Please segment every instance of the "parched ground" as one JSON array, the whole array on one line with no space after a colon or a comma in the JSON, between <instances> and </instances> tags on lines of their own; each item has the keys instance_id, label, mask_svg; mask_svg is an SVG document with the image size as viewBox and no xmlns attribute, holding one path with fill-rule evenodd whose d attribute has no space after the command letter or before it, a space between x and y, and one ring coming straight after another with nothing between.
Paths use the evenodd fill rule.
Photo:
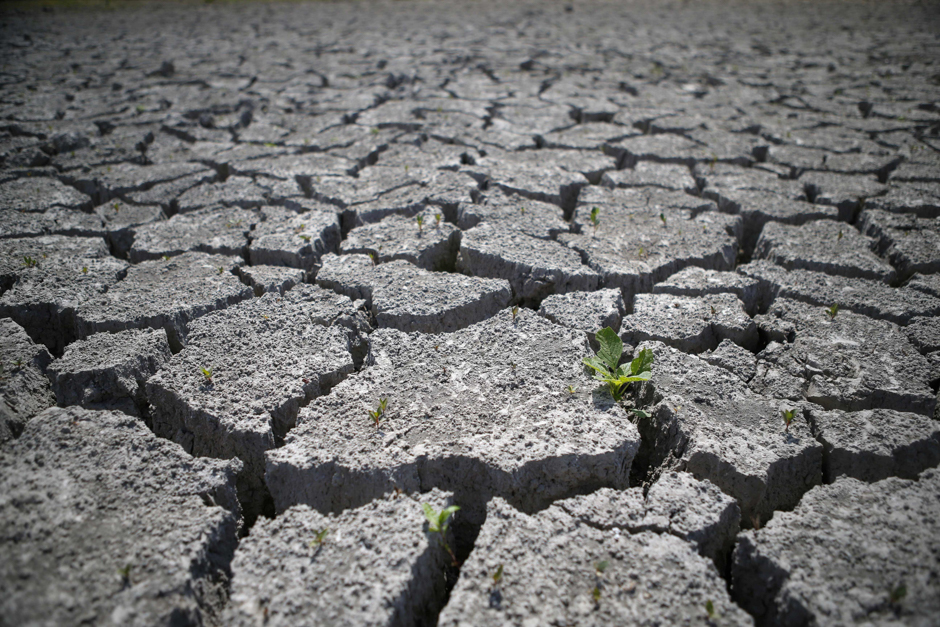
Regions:
<instances>
[{"instance_id":1,"label":"parched ground","mask_svg":"<svg viewBox=\"0 0 940 627\"><path fill-rule=\"evenodd\" d=\"M937 3L845 2L377 2L114 4L74 7L6 4L0 13L0 625L935 625L940 609L940 29ZM608 326L623 341L621 364L652 350L652 378L625 388L619 403L583 366Z\"/></svg>"}]
</instances>

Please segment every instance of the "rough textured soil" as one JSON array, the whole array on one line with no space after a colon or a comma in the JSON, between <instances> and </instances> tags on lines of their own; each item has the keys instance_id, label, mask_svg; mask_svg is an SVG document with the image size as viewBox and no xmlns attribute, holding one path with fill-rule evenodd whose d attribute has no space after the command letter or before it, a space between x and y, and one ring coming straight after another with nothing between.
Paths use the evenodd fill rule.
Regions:
<instances>
[{"instance_id":1,"label":"rough textured soil","mask_svg":"<svg viewBox=\"0 0 940 627\"><path fill-rule=\"evenodd\" d=\"M279 625L937 625L940 603L940 4L910 2L405 2L135 4L78 11L0 8L0 625ZM622 338L625 362L645 348L653 352L652 380L627 387L617 402L581 363L596 352L605 326Z\"/></svg>"}]
</instances>

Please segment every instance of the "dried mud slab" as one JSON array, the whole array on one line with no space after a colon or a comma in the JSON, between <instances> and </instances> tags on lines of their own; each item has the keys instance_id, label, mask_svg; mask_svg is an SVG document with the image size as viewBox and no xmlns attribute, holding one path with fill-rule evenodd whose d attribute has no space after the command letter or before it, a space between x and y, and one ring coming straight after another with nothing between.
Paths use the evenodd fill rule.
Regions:
<instances>
[{"instance_id":1,"label":"dried mud slab","mask_svg":"<svg viewBox=\"0 0 940 627\"><path fill-rule=\"evenodd\" d=\"M33 342L24 329L9 318L0 318L0 443L19 436L28 421L41 411L55 404L55 396L46 377L47 368L52 358L45 346Z\"/></svg>"},{"instance_id":2,"label":"dried mud slab","mask_svg":"<svg viewBox=\"0 0 940 627\"><path fill-rule=\"evenodd\" d=\"M936 493L940 490L940 473L934 469L926 471L916 481L891 479L869 484L850 478L840 478L833 484L813 488L792 512L779 512L763 529L740 534L732 571L732 592L737 602L760 624L854 623L862 622L928 625L940 610L940 590L935 576L939 533Z\"/></svg>"},{"instance_id":3,"label":"dried mud slab","mask_svg":"<svg viewBox=\"0 0 940 627\"><path fill-rule=\"evenodd\" d=\"M259 520L248 538L242 541L234 556L231 601L224 617L225 624L234 626L277 625L323 625L373 626L421 624L436 617L445 594L445 571L452 560L445 550L439 533L429 532L421 503L428 503L438 512L453 503L449 494L434 490L415 498L393 495L336 515L324 515L304 505L294 506L274 519ZM453 546L452 531L445 539Z\"/></svg>"},{"instance_id":4,"label":"dried mud slab","mask_svg":"<svg viewBox=\"0 0 940 627\"><path fill-rule=\"evenodd\" d=\"M217 309L221 309L253 296L252 289L241 282L232 272L242 263L239 258L190 252L166 260L144 261L127 269L126 276L106 292L87 299L76 307L75 318L76 334L81 338L100 332L112 332L137 328L163 328L166 332L173 350L181 349L186 326L190 321Z\"/></svg>"},{"instance_id":5,"label":"dried mud slab","mask_svg":"<svg viewBox=\"0 0 940 627\"><path fill-rule=\"evenodd\" d=\"M492 316L509 304L511 295L509 284L503 280L464 276L456 274L423 270L406 261L398 260L375 265L368 256L356 254L339 256L329 255L324 258L324 264L317 276L317 284L354 299L364 299L380 328L393 328L408 332L441 333L458 330Z\"/></svg>"},{"instance_id":6,"label":"dried mud slab","mask_svg":"<svg viewBox=\"0 0 940 627\"><path fill-rule=\"evenodd\" d=\"M556 505L534 515L521 513L497 496L488 505L487 519L477 539L475 549L462 568L461 575L440 618L439 625L571 624L592 625L624 624L639 625L679 624L707 621L707 604L728 624L751 625L751 618L732 602L712 562L697 554L692 545L672 535L640 532L603 531L583 523ZM502 567L501 578L495 584L493 575ZM600 573L597 564L606 563Z\"/></svg>"},{"instance_id":7,"label":"dried mud slab","mask_svg":"<svg viewBox=\"0 0 940 627\"><path fill-rule=\"evenodd\" d=\"M807 400L824 408L857 411L868 409L888 409L931 416L936 405L936 395L930 387L932 372L929 362L908 340L902 329L892 323L841 311L831 320L824 307L815 307L786 299L777 299L768 314L757 317L756 321L771 342L758 356L758 373L750 384L751 388L772 397Z\"/></svg>"},{"instance_id":8,"label":"dried mud slab","mask_svg":"<svg viewBox=\"0 0 940 627\"><path fill-rule=\"evenodd\" d=\"M753 393L738 376L692 355L687 355L657 342L646 342L637 348L650 348L654 354L654 378L640 387L638 398L646 413L637 422L644 441L641 453L651 469L680 470L710 481L738 501L745 524L769 518L775 510L792 508L804 493L822 480L822 446L814 439L808 424L800 413L786 431L781 411L785 405Z\"/></svg>"},{"instance_id":9,"label":"dried mud slab","mask_svg":"<svg viewBox=\"0 0 940 627\"><path fill-rule=\"evenodd\" d=\"M267 453L266 481L279 512L301 502L323 512L340 511L400 489L409 493L436 487L454 492L458 503L480 506L492 495L499 495L530 511L577 491L604 486L625 488L640 438L625 412L588 377L580 360L593 353L584 334L554 325L526 309L514 318L509 311L449 335L433 336L380 329L369 336L375 364L351 377L301 411L297 427L288 434L286 446ZM376 410L382 398L389 399L378 427L368 413Z\"/></svg>"},{"instance_id":10,"label":"dried mud slab","mask_svg":"<svg viewBox=\"0 0 940 627\"><path fill-rule=\"evenodd\" d=\"M169 364L147 382L147 395L153 406L153 432L181 444L187 452L201 457L240 458L245 464L238 481L239 496L249 517L257 516L266 506L267 494L263 484L264 452L278 446L295 423L299 409L313 398L325 393L355 369L352 349L363 322L354 304L346 297L335 295L316 286L301 285L281 296L273 293L203 317L189 324L185 348L173 357Z\"/></svg>"},{"instance_id":11,"label":"dried mud slab","mask_svg":"<svg viewBox=\"0 0 940 627\"><path fill-rule=\"evenodd\" d=\"M140 421L119 412L50 408L31 421L18 441L0 450L0 485L4 498L0 500L0 580L5 591L0 606L3 616L14 624L70 624L108 622L133 625L213 622L226 602L226 572L237 543L241 514L233 486L240 462L190 458L178 445L154 436Z\"/></svg>"}]
</instances>

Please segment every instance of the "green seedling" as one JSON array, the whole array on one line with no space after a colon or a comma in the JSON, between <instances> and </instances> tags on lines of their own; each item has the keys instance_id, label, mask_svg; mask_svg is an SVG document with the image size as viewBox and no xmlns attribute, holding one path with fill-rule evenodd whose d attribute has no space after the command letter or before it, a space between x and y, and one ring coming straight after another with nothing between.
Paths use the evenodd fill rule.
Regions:
<instances>
[{"instance_id":1,"label":"green seedling","mask_svg":"<svg viewBox=\"0 0 940 627\"><path fill-rule=\"evenodd\" d=\"M596 235L596 231L599 224L598 214L599 214L599 207L592 207L590 215L590 219L594 232L595 237Z\"/></svg>"},{"instance_id":2,"label":"green seedling","mask_svg":"<svg viewBox=\"0 0 940 627\"><path fill-rule=\"evenodd\" d=\"M21 359L17 359L14 361L14 365L16 369L20 369L21 368L23 364L23 360Z\"/></svg>"},{"instance_id":3,"label":"green seedling","mask_svg":"<svg viewBox=\"0 0 940 627\"><path fill-rule=\"evenodd\" d=\"M602 575L609 566L609 560L604 560L594 564L595 569L598 576Z\"/></svg>"},{"instance_id":4,"label":"green seedling","mask_svg":"<svg viewBox=\"0 0 940 627\"><path fill-rule=\"evenodd\" d=\"M592 591L592 597L596 604L599 604L601 597L601 591L599 586L597 585L596 584Z\"/></svg>"},{"instance_id":5,"label":"green seedling","mask_svg":"<svg viewBox=\"0 0 940 627\"><path fill-rule=\"evenodd\" d=\"M905 598L907 593L907 587L903 584L898 585L898 586L891 590L889 597L890 603L895 605L899 603Z\"/></svg>"},{"instance_id":6,"label":"green seedling","mask_svg":"<svg viewBox=\"0 0 940 627\"><path fill-rule=\"evenodd\" d=\"M623 343L612 328L608 327L597 332L595 337L600 346L597 355L583 359L583 363L594 371L596 380L606 383L611 396L617 401L621 399L625 384L637 381L647 381L652 377L651 368L653 361L653 352L649 349L641 350L639 356L631 361L630 365L617 366L623 351Z\"/></svg>"},{"instance_id":7,"label":"green seedling","mask_svg":"<svg viewBox=\"0 0 940 627\"><path fill-rule=\"evenodd\" d=\"M442 214L438 213L436 214L435 215L435 226L436 228L440 228L441 218L442 220Z\"/></svg>"},{"instance_id":8,"label":"green seedling","mask_svg":"<svg viewBox=\"0 0 940 627\"><path fill-rule=\"evenodd\" d=\"M567 389L568 393L573 395L577 391L575 387L571 385L569 385Z\"/></svg>"},{"instance_id":9,"label":"green seedling","mask_svg":"<svg viewBox=\"0 0 940 627\"><path fill-rule=\"evenodd\" d=\"M38 266L38 260L29 256L24 256L23 258L25 266L30 268Z\"/></svg>"},{"instance_id":10,"label":"green seedling","mask_svg":"<svg viewBox=\"0 0 940 627\"><path fill-rule=\"evenodd\" d=\"M272 148L276 147L276 144L272 142L264 142L263 145L268 148Z\"/></svg>"},{"instance_id":11,"label":"green seedling","mask_svg":"<svg viewBox=\"0 0 940 627\"><path fill-rule=\"evenodd\" d=\"M226 224L226 228L234 228L240 226L242 223L242 219L237 219L239 220L229 221Z\"/></svg>"},{"instance_id":12,"label":"green seedling","mask_svg":"<svg viewBox=\"0 0 940 627\"><path fill-rule=\"evenodd\" d=\"M836 316L838 312L839 308L839 304L834 304L826 309L826 313L830 320L833 320Z\"/></svg>"},{"instance_id":13,"label":"green seedling","mask_svg":"<svg viewBox=\"0 0 940 627\"><path fill-rule=\"evenodd\" d=\"M309 546L313 548L321 546L324 543L326 535L329 533L328 527L318 531L314 539L310 541Z\"/></svg>"},{"instance_id":14,"label":"green seedling","mask_svg":"<svg viewBox=\"0 0 940 627\"><path fill-rule=\"evenodd\" d=\"M202 374L208 383L212 383L212 370L204 367L200 367L200 370Z\"/></svg>"},{"instance_id":15,"label":"green seedling","mask_svg":"<svg viewBox=\"0 0 940 627\"><path fill-rule=\"evenodd\" d=\"M714 619L716 616L713 601L709 599L706 601L705 608L707 614L710 619Z\"/></svg>"},{"instance_id":16,"label":"green seedling","mask_svg":"<svg viewBox=\"0 0 940 627\"><path fill-rule=\"evenodd\" d=\"M372 265L375 266L377 265L377 261L376 256L374 253L370 252L368 254L372 262Z\"/></svg>"},{"instance_id":17,"label":"green seedling","mask_svg":"<svg viewBox=\"0 0 940 627\"><path fill-rule=\"evenodd\" d=\"M420 213L416 218L417 223L419 230L419 234L423 233L422 232L423 224L424 220L422 215Z\"/></svg>"},{"instance_id":18,"label":"green seedling","mask_svg":"<svg viewBox=\"0 0 940 627\"><path fill-rule=\"evenodd\" d=\"M88 272L88 268L87 266L83 266L81 271L83 274L87 274Z\"/></svg>"},{"instance_id":19,"label":"green seedling","mask_svg":"<svg viewBox=\"0 0 940 627\"><path fill-rule=\"evenodd\" d=\"M380 130L376 127L375 127L370 130L371 134L375 135L379 134Z\"/></svg>"},{"instance_id":20,"label":"green seedling","mask_svg":"<svg viewBox=\"0 0 940 627\"><path fill-rule=\"evenodd\" d=\"M117 572L121 577L123 586L127 586L131 585L130 572L131 574L132 564L127 564L123 567L119 568Z\"/></svg>"},{"instance_id":21,"label":"green seedling","mask_svg":"<svg viewBox=\"0 0 940 627\"><path fill-rule=\"evenodd\" d=\"M220 275L224 274L224 267L222 266L217 267L218 273Z\"/></svg>"},{"instance_id":22,"label":"green seedling","mask_svg":"<svg viewBox=\"0 0 940 627\"><path fill-rule=\"evenodd\" d=\"M643 410L637 409L629 409L634 414L636 418L641 419L647 419L651 416L649 413Z\"/></svg>"},{"instance_id":23,"label":"green seedling","mask_svg":"<svg viewBox=\"0 0 940 627\"><path fill-rule=\"evenodd\" d=\"M838 233L837 240L838 241L839 241L844 237L843 232L841 228Z\"/></svg>"},{"instance_id":24,"label":"green seedling","mask_svg":"<svg viewBox=\"0 0 940 627\"><path fill-rule=\"evenodd\" d=\"M446 534L449 527L451 515L460 510L459 506L453 505L445 508L438 513L431 505L424 503L422 507L429 525L428 529L432 533L439 533L442 545L451 557L453 566L457 566L458 562L455 555L446 542Z\"/></svg>"},{"instance_id":25,"label":"green seedling","mask_svg":"<svg viewBox=\"0 0 940 627\"><path fill-rule=\"evenodd\" d=\"M515 321L518 314L519 309L518 306L514 306L511 310L512 317L513 321Z\"/></svg>"},{"instance_id":26,"label":"green seedling","mask_svg":"<svg viewBox=\"0 0 940 627\"><path fill-rule=\"evenodd\" d=\"M782 416L785 423L785 432L788 432L789 427L794 418L796 414L796 409L785 409L781 410Z\"/></svg>"},{"instance_id":27,"label":"green seedling","mask_svg":"<svg viewBox=\"0 0 940 627\"><path fill-rule=\"evenodd\" d=\"M310 235L300 234L299 236L305 243L309 243L311 241L311 237Z\"/></svg>"},{"instance_id":28,"label":"green seedling","mask_svg":"<svg viewBox=\"0 0 940 627\"><path fill-rule=\"evenodd\" d=\"M165 262L170 260L170 258L169 256L164 254L164 255L161 257L164 262L165 260Z\"/></svg>"},{"instance_id":29,"label":"green seedling","mask_svg":"<svg viewBox=\"0 0 940 627\"><path fill-rule=\"evenodd\" d=\"M667 221L665 216L664 213L661 212L659 216L659 217L665 228L667 225Z\"/></svg>"},{"instance_id":30,"label":"green seedling","mask_svg":"<svg viewBox=\"0 0 940 627\"><path fill-rule=\"evenodd\" d=\"M493 584L494 588L499 586L502 580L503 576L504 568L503 564L500 564L497 569L492 576Z\"/></svg>"},{"instance_id":31,"label":"green seedling","mask_svg":"<svg viewBox=\"0 0 940 627\"><path fill-rule=\"evenodd\" d=\"M379 401L377 409L373 411L369 410L369 415L373 422L376 429L377 429L382 421L387 409L388 397L381 397Z\"/></svg>"}]
</instances>

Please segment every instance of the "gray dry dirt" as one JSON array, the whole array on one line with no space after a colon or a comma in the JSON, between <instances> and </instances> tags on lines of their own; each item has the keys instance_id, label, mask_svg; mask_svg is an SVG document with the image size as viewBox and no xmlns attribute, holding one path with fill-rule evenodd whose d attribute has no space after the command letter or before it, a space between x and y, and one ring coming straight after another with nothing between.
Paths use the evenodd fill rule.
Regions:
<instances>
[{"instance_id":1,"label":"gray dry dirt","mask_svg":"<svg viewBox=\"0 0 940 627\"><path fill-rule=\"evenodd\" d=\"M937 625L940 608L940 6L936 2L843 0L565 1L207 2L45 8L0 5L0 625L212 626ZM652 380L627 387L618 403L584 366L605 326L620 335L626 362L644 348L653 352Z\"/></svg>"}]
</instances>

